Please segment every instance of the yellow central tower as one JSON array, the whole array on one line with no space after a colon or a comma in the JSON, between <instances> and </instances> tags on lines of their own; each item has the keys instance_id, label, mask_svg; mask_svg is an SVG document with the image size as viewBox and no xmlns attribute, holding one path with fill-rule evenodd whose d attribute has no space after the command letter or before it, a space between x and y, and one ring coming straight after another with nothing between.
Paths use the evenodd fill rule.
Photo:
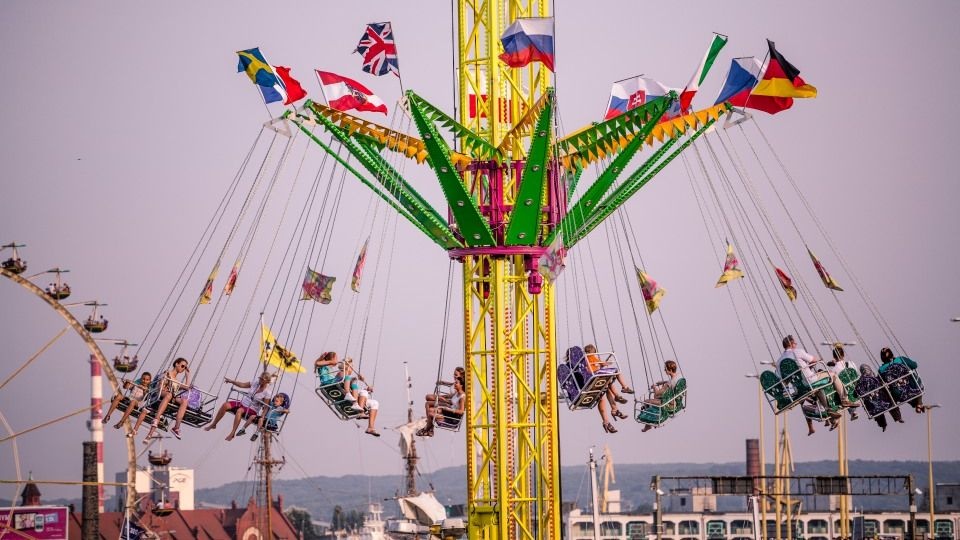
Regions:
<instances>
[{"instance_id":1,"label":"yellow central tower","mask_svg":"<svg viewBox=\"0 0 960 540\"><path fill-rule=\"evenodd\" d=\"M543 283L539 294L531 294L528 279L531 257L491 248L490 253L473 253L463 256L465 363L467 374L467 463L469 539L524 539L557 538L561 536L555 339L554 293L551 284ZM550 72L539 63L513 70L499 59L501 33L516 18L549 16L546 2L460 0L457 4L459 107L460 122L504 152L506 166L481 168L465 173L464 181L480 204L507 209L515 206L520 167L510 167L510 161L523 162L533 126L529 123L507 137L514 125L546 94ZM496 210L491 224L496 226Z\"/></svg>"}]
</instances>

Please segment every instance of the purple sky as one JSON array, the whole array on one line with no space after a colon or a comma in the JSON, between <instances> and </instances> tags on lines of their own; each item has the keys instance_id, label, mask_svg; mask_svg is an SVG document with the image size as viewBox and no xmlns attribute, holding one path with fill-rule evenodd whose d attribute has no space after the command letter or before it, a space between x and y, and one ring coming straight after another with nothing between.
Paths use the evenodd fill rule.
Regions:
<instances>
[{"instance_id":1,"label":"purple sky","mask_svg":"<svg viewBox=\"0 0 960 540\"><path fill-rule=\"evenodd\" d=\"M394 106L400 92L395 77L375 78L360 72L360 58L350 54L367 21L393 20L405 86L449 111L452 107L450 3L426 1L413 11L393 2L374 2L335 13L309 1L271 6L214 2L154 8L123 3L12 2L0 4L0 43L7 52L1 107L0 156L5 167L0 192L0 242L24 241L31 272L54 266L68 267L76 299L105 301L111 337L141 340L267 115L253 85L237 71L234 51L259 45L270 63L289 65L314 98L320 91L311 70L319 67L358 79ZM673 86L684 86L715 30L731 37L694 104L711 104L732 57L764 54L768 36L821 94L773 117L758 112L758 121L857 276L921 369L930 402L942 404L935 417L934 458L960 460L960 424L952 420L960 404L950 385L959 373L952 352L960 339L960 287L957 283L956 206L960 191L949 164L960 110L954 102L957 3L852 2L803 7L752 1L721 9L715 3L692 3L683 8L608 2L602 13L584 3L557 2L557 94L563 130L569 132L600 117L613 81L643 72ZM743 438L757 436L756 386L742 375L754 371L726 292L713 290L721 247L706 233L681 160L677 160L627 204L649 272L669 291L662 307L691 391L688 412L663 429L644 434L630 421L614 437L603 434L595 412L561 413L563 463L581 463L592 444L609 444L618 463L743 460ZM385 326L375 370L384 428L405 419L401 361L409 360L418 397L431 390L440 346L446 255L406 223L399 224L387 306L378 300ZM395 437L371 438L333 416L312 393L312 380L303 376L281 442L291 463L279 476L400 473ZM0 409L17 430L82 407L88 398L86 351L77 337L65 337L0 394ZM0 284L0 336L6 345L3 378L54 336L63 325L42 303L9 283ZM169 442L179 466L196 467L199 487L244 478L254 448L247 442L222 443L223 429L214 434L188 430L183 442ZM924 418L906 411L907 423L882 432L864 419L850 426L849 456L856 459L926 459ZM22 439L21 464L40 478L78 478L83 420ZM370 195L362 186L348 179L327 262L344 284L352 267ZM318 314L302 357L310 360L329 347L342 347L347 326L330 305ZM442 433L424 445L423 471L465 462L462 434ZM797 460L831 459L836 439L823 432L807 439L798 413L789 416ZM851 284L797 202L791 202L806 238L841 284ZM225 358L236 326L223 330L197 383L217 392L216 363ZM297 139L271 211L277 217L305 144ZM865 336L879 331L850 289L843 304ZM428 171L406 170L436 207L443 199ZM119 468L122 434L107 430L108 475ZM561 346L581 332L566 328L583 322L561 302ZM446 371L456 364L462 329L454 311ZM321 154L310 146L300 184L305 187L315 174ZM832 314L836 305L803 265L817 299ZM254 359L229 358L228 373L253 374ZM13 478L10 446L0 444L0 477ZM642 388L642 360L620 356ZM268 243L280 220L264 219L260 236ZM211 264L205 261L187 291L199 290ZM802 245L790 245L792 258L806 266ZM603 303L616 302L617 290L605 285ZM865 351L853 349L851 359L865 362ZM590 246L598 251L607 240L600 234ZM257 246L247 262L266 256ZM220 287L232 258L221 267ZM766 410L768 443L773 423ZM794 234L785 221L780 233ZM387 124L381 114L366 117Z\"/></svg>"}]
</instances>

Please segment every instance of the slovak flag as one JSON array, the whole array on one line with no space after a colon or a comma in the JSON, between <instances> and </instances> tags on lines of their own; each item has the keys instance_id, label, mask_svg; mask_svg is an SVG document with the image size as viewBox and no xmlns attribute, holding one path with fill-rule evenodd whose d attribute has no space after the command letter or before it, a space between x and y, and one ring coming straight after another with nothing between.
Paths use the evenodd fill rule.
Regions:
<instances>
[{"instance_id":1,"label":"slovak flag","mask_svg":"<svg viewBox=\"0 0 960 540\"><path fill-rule=\"evenodd\" d=\"M341 111L356 109L360 111L380 112L386 115L389 111L383 100L371 92L368 88L354 80L333 73L315 70L321 84L323 93L331 108Z\"/></svg>"},{"instance_id":2,"label":"slovak flag","mask_svg":"<svg viewBox=\"0 0 960 540\"><path fill-rule=\"evenodd\" d=\"M504 52L498 57L513 68L523 67L535 61L541 62L549 71L554 71L554 20L551 16L544 18L519 18L506 29L500 38L503 46Z\"/></svg>"},{"instance_id":3,"label":"slovak flag","mask_svg":"<svg viewBox=\"0 0 960 540\"><path fill-rule=\"evenodd\" d=\"M609 120L652 100L667 95L672 89L651 78L640 75L613 83L607 112L604 119ZM675 104L664 114L667 118L679 115L679 105Z\"/></svg>"}]
</instances>

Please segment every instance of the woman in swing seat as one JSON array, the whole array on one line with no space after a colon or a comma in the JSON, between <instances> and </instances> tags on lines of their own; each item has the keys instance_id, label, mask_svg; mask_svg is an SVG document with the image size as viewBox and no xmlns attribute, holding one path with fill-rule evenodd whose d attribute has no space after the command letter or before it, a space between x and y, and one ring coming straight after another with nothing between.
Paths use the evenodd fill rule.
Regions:
<instances>
[{"instance_id":1,"label":"woman in swing seat","mask_svg":"<svg viewBox=\"0 0 960 540\"><path fill-rule=\"evenodd\" d=\"M247 389L247 392L243 394L240 400L229 400L221 406L212 422L203 429L209 431L216 429L219 422L227 412L232 412L234 416L233 425L225 440L230 441L234 438L242 420L246 417L255 417L259 415L264 402L269 398L268 388L273 377L269 372L263 371L256 380L247 382L224 378L225 382L237 388Z\"/></svg>"},{"instance_id":2,"label":"woman in swing seat","mask_svg":"<svg viewBox=\"0 0 960 540\"><path fill-rule=\"evenodd\" d=\"M434 432L434 424L443 419L461 421L465 410L465 400L464 379L460 377L455 377L453 384L453 388L448 401L437 401L432 403L428 402L426 408L427 426L417 431L417 435L425 437L433 436Z\"/></svg>"},{"instance_id":3,"label":"woman in swing seat","mask_svg":"<svg viewBox=\"0 0 960 540\"><path fill-rule=\"evenodd\" d=\"M160 391L161 400L152 424L144 441L146 445L155 434L160 420L163 416L168 404L172 401L178 405L178 411L175 418L175 424L171 431L177 439L181 438L180 428L189 403L188 395L191 385L188 363L185 358L179 357L174 361L172 369L166 372L160 382L161 393ZM132 432L136 433L142 422L146 418L147 414L141 414Z\"/></svg>"}]
</instances>

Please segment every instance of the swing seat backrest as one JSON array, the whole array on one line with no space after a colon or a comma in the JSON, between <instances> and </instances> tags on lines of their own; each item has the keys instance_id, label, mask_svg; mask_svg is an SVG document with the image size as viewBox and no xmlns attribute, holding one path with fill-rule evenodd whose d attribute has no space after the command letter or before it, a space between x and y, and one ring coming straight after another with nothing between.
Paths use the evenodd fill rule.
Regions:
<instances>
[{"instance_id":1,"label":"swing seat backrest","mask_svg":"<svg viewBox=\"0 0 960 540\"><path fill-rule=\"evenodd\" d=\"M565 363L561 363L557 368L557 374L558 384L568 402L573 403L579 395L580 391L572 371L569 365Z\"/></svg>"},{"instance_id":2,"label":"swing seat backrest","mask_svg":"<svg viewBox=\"0 0 960 540\"><path fill-rule=\"evenodd\" d=\"M679 378L674 388L673 409L671 416L675 415L686 407L686 397L687 387L685 378Z\"/></svg>"},{"instance_id":3,"label":"swing seat backrest","mask_svg":"<svg viewBox=\"0 0 960 540\"><path fill-rule=\"evenodd\" d=\"M760 384L767 397L768 402L775 403L775 411L779 412L788 409L793 403L788 394L787 390L780 378L773 371L768 370L761 372L760 379Z\"/></svg>"},{"instance_id":4,"label":"swing seat backrest","mask_svg":"<svg viewBox=\"0 0 960 540\"><path fill-rule=\"evenodd\" d=\"M779 364L782 382L786 385L791 385L794 390L791 396L788 387L787 389L789 397L793 400L797 400L800 396L809 392L810 388L795 359L787 357L782 359Z\"/></svg>"},{"instance_id":5,"label":"swing seat backrest","mask_svg":"<svg viewBox=\"0 0 960 540\"><path fill-rule=\"evenodd\" d=\"M923 391L913 370L901 363L894 361L884 366L886 369L881 370L881 377L887 384L895 400L899 403L907 402L921 395Z\"/></svg>"},{"instance_id":6,"label":"swing seat backrest","mask_svg":"<svg viewBox=\"0 0 960 540\"><path fill-rule=\"evenodd\" d=\"M861 401L868 416L872 419L894 408L896 404L890 394L889 390L878 376L870 376L868 377L862 377L855 383L855 391L853 395Z\"/></svg>"},{"instance_id":7,"label":"swing seat backrest","mask_svg":"<svg viewBox=\"0 0 960 540\"><path fill-rule=\"evenodd\" d=\"M325 384L320 384L318 379L318 384L315 390L316 394L320 397L336 416L342 420L348 420L359 416L362 412L353 408L354 401L346 399L342 381L336 381Z\"/></svg>"}]
</instances>

